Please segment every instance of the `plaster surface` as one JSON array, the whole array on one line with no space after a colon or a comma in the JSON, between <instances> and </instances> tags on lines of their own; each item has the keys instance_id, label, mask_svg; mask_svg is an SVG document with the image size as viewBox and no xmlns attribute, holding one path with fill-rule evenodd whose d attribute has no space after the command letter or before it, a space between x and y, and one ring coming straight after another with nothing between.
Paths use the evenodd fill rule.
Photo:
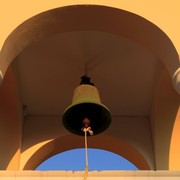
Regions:
<instances>
[{"instance_id":1,"label":"plaster surface","mask_svg":"<svg viewBox=\"0 0 180 180\"><path fill-rule=\"evenodd\" d=\"M88 173L87 179L90 180L97 180L101 179L106 180L125 180L123 179L130 180L179 180L180 176L180 171L104 171L96 172L98 171L93 171ZM47 180L62 180L66 179L71 180L82 180L84 176L84 172L60 171L43 171L45 172L39 171L0 171L0 178L3 180L42 180L40 179Z\"/></svg>"}]
</instances>

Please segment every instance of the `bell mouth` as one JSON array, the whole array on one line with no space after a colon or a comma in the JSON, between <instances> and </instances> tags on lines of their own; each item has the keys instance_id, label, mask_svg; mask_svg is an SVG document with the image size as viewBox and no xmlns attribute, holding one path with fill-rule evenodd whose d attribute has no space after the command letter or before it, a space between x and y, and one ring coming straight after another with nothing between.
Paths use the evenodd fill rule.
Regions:
<instances>
[{"instance_id":1,"label":"bell mouth","mask_svg":"<svg viewBox=\"0 0 180 180\"><path fill-rule=\"evenodd\" d=\"M92 103L86 102L88 103L82 103L70 106L65 112L62 119L64 127L69 131L74 134L84 136L84 132L82 130L83 126L84 128L83 120L86 118L90 120L90 124L89 125L94 133L94 135L96 135L104 131L110 126L111 122L111 116L109 111L105 106L101 104Z\"/></svg>"}]
</instances>

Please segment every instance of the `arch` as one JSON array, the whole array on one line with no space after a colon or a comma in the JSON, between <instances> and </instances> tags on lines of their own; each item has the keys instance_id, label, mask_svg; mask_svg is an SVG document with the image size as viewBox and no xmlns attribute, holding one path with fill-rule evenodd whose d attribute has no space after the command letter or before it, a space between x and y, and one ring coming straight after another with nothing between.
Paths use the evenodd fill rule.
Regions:
<instances>
[{"instance_id":1,"label":"arch","mask_svg":"<svg viewBox=\"0 0 180 180\"><path fill-rule=\"evenodd\" d=\"M109 151L113 152L125 158L131 162L138 168L142 170L149 170L150 168L146 160L134 147L120 139L118 139L108 135L97 135L99 136L90 137L88 140L88 147L91 148L98 148ZM83 148L84 146L84 141L83 137L70 134L53 140L49 142L48 142L34 152L32 156L27 160L25 165L22 170L30 170L34 169L44 161L50 157L61 152L62 152L73 149L79 148Z\"/></svg>"},{"instance_id":2,"label":"arch","mask_svg":"<svg viewBox=\"0 0 180 180\"><path fill-rule=\"evenodd\" d=\"M23 23L11 33L4 43L0 56L1 61L0 62L0 80L2 80L7 69L11 62L27 47L41 40L52 36L58 34L66 32L79 31L98 31L111 33L129 38L141 44L147 48L152 52L158 56L158 57L165 65L170 75L173 79L174 86L179 93L180 91L179 79L180 73L175 73L179 67L179 58L177 53L171 41L165 33L152 23L145 19L141 17L130 12L114 8L102 6L94 5L78 5L76 6L71 6L63 7L47 11L33 17L29 19Z\"/></svg>"}]
</instances>

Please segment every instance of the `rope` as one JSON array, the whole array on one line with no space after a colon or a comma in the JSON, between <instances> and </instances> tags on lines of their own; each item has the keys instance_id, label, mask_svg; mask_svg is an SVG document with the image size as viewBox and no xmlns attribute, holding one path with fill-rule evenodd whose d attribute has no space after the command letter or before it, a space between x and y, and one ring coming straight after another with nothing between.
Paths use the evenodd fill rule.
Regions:
<instances>
[{"instance_id":1,"label":"rope","mask_svg":"<svg viewBox=\"0 0 180 180\"><path fill-rule=\"evenodd\" d=\"M85 131L85 151L86 165L87 169L88 167L88 155L87 142L87 131Z\"/></svg>"},{"instance_id":2,"label":"rope","mask_svg":"<svg viewBox=\"0 0 180 180\"><path fill-rule=\"evenodd\" d=\"M86 180L87 179L88 171L88 155L87 142L87 132L88 131L84 130L85 134L85 157L86 161L85 170L84 169L85 173L84 171L84 176L83 180ZM85 128L84 127L84 129L85 129Z\"/></svg>"},{"instance_id":3,"label":"rope","mask_svg":"<svg viewBox=\"0 0 180 180\"><path fill-rule=\"evenodd\" d=\"M88 131L91 136L93 135L93 131L91 131L91 127L90 127L85 128L84 126L83 130L85 134L84 136L85 138L85 155L86 163L84 172L84 176L83 180L86 180L88 175L88 153L87 138L87 133Z\"/></svg>"}]
</instances>

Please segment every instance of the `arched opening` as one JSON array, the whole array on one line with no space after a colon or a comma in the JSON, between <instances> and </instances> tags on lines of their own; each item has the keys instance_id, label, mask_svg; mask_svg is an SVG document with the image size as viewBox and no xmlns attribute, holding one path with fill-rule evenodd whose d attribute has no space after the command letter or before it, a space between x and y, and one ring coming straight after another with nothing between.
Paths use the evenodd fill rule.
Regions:
<instances>
[{"instance_id":1,"label":"arched opening","mask_svg":"<svg viewBox=\"0 0 180 180\"><path fill-rule=\"evenodd\" d=\"M126 159L116 154L105 150L90 148L88 148L88 167L89 171L98 170L96 171L107 170L139 170L136 166ZM85 166L85 155L84 157L85 152L84 148L78 148L80 149L76 149L63 152L59 154L57 154L49 158L40 164L36 169L37 170L68 170L77 171L84 170Z\"/></svg>"},{"instance_id":2,"label":"arched opening","mask_svg":"<svg viewBox=\"0 0 180 180\"><path fill-rule=\"evenodd\" d=\"M63 137L48 142L42 146L37 148L36 149L31 156L27 159L23 169L26 170L30 170L35 169L43 162L49 158L59 153L66 152L64 151L80 148L84 148L84 144L83 137L77 136L70 134ZM146 170L150 168L145 158L133 147L129 144L119 139L106 135L99 135L88 139L88 146L89 148L93 148L100 149L112 152L121 156L125 158L129 161L133 163L138 169ZM26 156L25 152L24 151L24 156ZM32 151L30 148L29 152Z\"/></svg>"},{"instance_id":3,"label":"arched opening","mask_svg":"<svg viewBox=\"0 0 180 180\"><path fill-rule=\"evenodd\" d=\"M150 169L148 158L153 161L153 154L150 158L147 151L143 153L137 150L141 149L143 151L145 146L154 144L155 150L156 161L157 168L167 168L167 164L169 145L169 137L174 120L174 115L177 111L177 96L172 88L170 76L172 77L177 68L179 68L179 59L176 51L172 43L163 31L150 22L137 15L121 10L113 8L98 6L73 6L69 7L59 8L38 15L28 20L21 25L9 36L4 45L0 57L1 58L0 65L0 75L3 78L7 68L11 62L29 47L39 42L63 33L72 32L92 31L93 32L103 32L113 34L120 37L121 36L131 40L142 46L147 48L165 67L166 71L164 80L162 77L163 87L159 82L159 91L154 97L154 101L156 106L154 109L155 112L151 117L150 112L153 108L148 110L149 114L135 114L137 117L131 114L125 114L126 119L132 118L134 123L136 119L142 127L144 133L149 132L151 128L153 137L149 138L146 144L138 143L141 135L139 132L139 139L125 139L128 143L124 143L114 140L110 140L98 147L96 146L103 140L102 135L99 140L92 142L92 147L106 149L126 157L140 169ZM24 155L22 159L26 162L22 165L23 169L35 169L38 164L55 154L70 149L83 147L83 145L77 141L76 145L63 146L59 140L59 146L56 140L52 140L50 147L47 142L36 150L36 144L47 140L56 138L58 134L58 137L64 136L64 132L54 135L52 132L46 132L48 128L42 130L45 136L39 133L38 128L34 129L33 126L37 125L37 120L33 125L31 120L35 117L30 117L28 123L26 121L26 128L30 123L31 127L24 130L25 134L27 129L33 132L37 130L36 138L31 137L28 133L23 137L22 154L32 147L33 153L27 157ZM47 65L48 73L40 74L44 77L54 77L52 72L54 69ZM153 125L145 130L148 121L152 117L154 118ZM116 122L120 122L120 119L125 119L123 115L115 114ZM33 82L37 77L32 73L27 80ZM119 129L116 129L116 131L112 136L120 138L122 134L119 134ZM124 126L128 129L133 126L129 119L128 123L124 123ZM39 127L43 123L44 114L43 117L39 117ZM138 149L134 148L133 143L140 147ZM164 87L168 87L170 92L167 92ZM74 137L72 137L67 140L71 142ZM140 106L136 106L139 110L144 105ZM44 113L43 105L41 103L40 108L42 108ZM170 115L167 117L166 109ZM66 89L71 89L68 84ZM131 81L133 77L128 75ZM164 155L159 158L163 151ZM39 113L36 108L34 112ZM115 89L117 86L110 86ZM118 106L116 106L117 111L119 112ZM173 101L169 104L169 99ZM118 127L115 123L113 127ZM125 83L129 82L123 79ZM166 139L165 142L160 140ZM28 70L32 72L32 68ZM28 97L32 100L32 96ZM39 102L45 98L38 100ZM51 105L55 105L54 101ZM160 127L162 131L158 131ZM115 142L112 146L111 142ZM157 165L158 161L161 165ZM105 21L102 21L102 16ZM149 105L152 102L148 101ZM119 149L116 149L118 144ZM105 87L101 85L102 89ZM142 126L141 120L144 124ZM164 149L166 150L164 154Z\"/></svg>"}]
</instances>

